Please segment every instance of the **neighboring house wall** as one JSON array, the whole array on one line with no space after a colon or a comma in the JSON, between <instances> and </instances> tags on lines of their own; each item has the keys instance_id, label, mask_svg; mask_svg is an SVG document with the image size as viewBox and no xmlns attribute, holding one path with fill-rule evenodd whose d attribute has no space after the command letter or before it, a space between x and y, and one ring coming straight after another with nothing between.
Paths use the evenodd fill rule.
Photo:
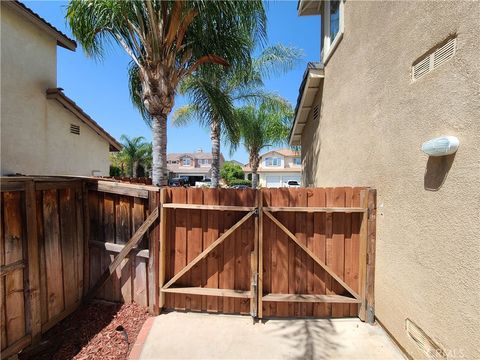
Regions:
<instances>
[{"instance_id":1,"label":"neighboring house wall","mask_svg":"<svg viewBox=\"0 0 480 360\"><path fill-rule=\"evenodd\" d=\"M15 173L43 175L109 175L109 143L71 113L53 100L47 100L46 89L57 87L56 64L57 39L29 21L8 6L2 3L1 14L1 169L1 174L6 175ZM70 124L80 125L80 135L70 134Z\"/></svg>"},{"instance_id":2,"label":"neighboring house wall","mask_svg":"<svg viewBox=\"0 0 480 360\"><path fill-rule=\"evenodd\" d=\"M480 359L480 333L478 304L480 300L480 220L480 74L479 51L480 7L478 2L368 2L346 1L345 6L345 34L326 65L322 97L317 96L316 104L321 105L319 121L313 122L311 112L301 140L305 186L369 185L378 190L375 290L375 315L413 358L426 358L405 330L405 319L411 319L447 352L449 358ZM411 77L411 66L416 59L452 34L457 34L457 54L450 60L413 83ZM429 158L419 150L422 142L441 135L453 135L460 139L460 148L455 155L438 158ZM439 188L431 192L427 188Z\"/></svg>"},{"instance_id":3,"label":"neighboring house wall","mask_svg":"<svg viewBox=\"0 0 480 360\"><path fill-rule=\"evenodd\" d=\"M48 136L47 140L46 157L49 160L44 164L44 168L47 173L58 174L81 175L108 175L110 162L109 155L109 144L89 127L73 115L65 108L53 100L49 100L47 110L47 128ZM78 125L80 128L80 135L70 133L70 124Z\"/></svg>"},{"instance_id":4,"label":"neighboring house wall","mask_svg":"<svg viewBox=\"0 0 480 360\"><path fill-rule=\"evenodd\" d=\"M47 105L45 89L56 86L56 40L34 25L26 21L14 11L2 5L1 12L1 146L2 174L13 172L32 174L43 174L42 164L44 164L48 145L45 140L47 136L47 125L46 121Z\"/></svg>"},{"instance_id":5,"label":"neighboring house wall","mask_svg":"<svg viewBox=\"0 0 480 360\"><path fill-rule=\"evenodd\" d=\"M284 187L288 185L288 181L293 180L301 183L301 172L302 170L301 165L294 164L294 159L300 157L299 153L298 156L292 155L284 155L275 151L271 151L260 156L260 163L257 171L259 182L258 181L260 187ZM249 166L244 167L245 179L251 179L251 170ZM281 152L292 153L290 150L280 150ZM275 166L272 164L279 164Z\"/></svg>"}]
</instances>

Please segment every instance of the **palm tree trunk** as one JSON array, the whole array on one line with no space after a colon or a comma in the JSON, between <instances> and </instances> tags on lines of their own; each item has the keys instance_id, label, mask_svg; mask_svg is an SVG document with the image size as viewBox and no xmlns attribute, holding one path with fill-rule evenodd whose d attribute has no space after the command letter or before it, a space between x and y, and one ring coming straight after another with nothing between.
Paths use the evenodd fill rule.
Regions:
<instances>
[{"instance_id":1,"label":"palm tree trunk","mask_svg":"<svg viewBox=\"0 0 480 360\"><path fill-rule=\"evenodd\" d=\"M138 161L133 161L132 170L132 176L133 178L137 178Z\"/></svg>"},{"instance_id":2,"label":"palm tree trunk","mask_svg":"<svg viewBox=\"0 0 480 360\"><path fill-rule=\"evenodd\" d=\"M159 115L153 115L152 128L153 133L152 156L152 184L158 186L166 186L168 177L166 148L167 142L167 131L166 127L167 119L166 115L161 114Z\"/></svg>"},{"instance_id":3,"label":"palm tree trunk","mask_svg":"<svg viewBox=\"0 0 480 360\"><path fill-rule=\"evenodd\" d=\"M219 122L214 118L211 127L211 131L212 153L212 161L211 172L212 176L211 181L211 187L215 188L219 187L220 169L220 129Z\"/></svg>"},{"instance_id":4,"label":"palm tree trunk","mask_svg":"<svg viewBox=\"0 0 480 360\"><path fill-rule=\"evenodd\" d=\"M259 158L258 154L254 155L251 155L250 158L250 163L252 170L252 189L256 189L258 186L258 178L257 174L259 163Z\"/></svg>"}]
</instances>

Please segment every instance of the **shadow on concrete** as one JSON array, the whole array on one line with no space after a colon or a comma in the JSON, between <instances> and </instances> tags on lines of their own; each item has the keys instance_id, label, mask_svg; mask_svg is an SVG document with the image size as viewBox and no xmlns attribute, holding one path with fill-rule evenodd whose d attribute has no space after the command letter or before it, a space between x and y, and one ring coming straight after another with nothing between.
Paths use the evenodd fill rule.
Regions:
<instances>
[{"instance_id":1,"label":"shadow on concrete","mask_svg":"<svg viewBox=\"0 0 480 360\"><path fill-rule=\"evenodd\" d=\"M455 157L455 153L450 155L437 157L431 156L428 159L424 176L424 186L425 190L430 191L438 191L443 185L445 181L453 163Z\"/></svg>"},{"instance_id":2,"label":"shadow on concrete","mask_svg":"<svg viewBox=\"0 0 480 360\"><path fill-rule=\"evenodd\" d=\"M272 321L276 323L271 325L272 329L269 329L269 333L273 336L281 338L283 343L288 345L291 350L291 354L288 354L288 358L301 360L299 359L334 359L340 344L335 340L339 338L339 335L330 319L312 320L314 319L284 319L282 320L267 320L265 323Z\"/></svg>"}]
</instances>

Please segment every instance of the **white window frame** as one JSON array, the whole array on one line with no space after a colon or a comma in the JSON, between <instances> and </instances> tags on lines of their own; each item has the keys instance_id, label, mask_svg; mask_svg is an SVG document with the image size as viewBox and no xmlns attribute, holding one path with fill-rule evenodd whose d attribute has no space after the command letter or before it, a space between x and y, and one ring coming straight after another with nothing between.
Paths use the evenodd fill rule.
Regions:
<instances>
[{"instance_id":1,"label":"white window frame","mask_svg":"<svg viewBox=\"0 0 480 360\"><path fill-rule=\"evenodd\" d=\"M182 159L182 166L191 166L192 162L192 159L187 157L186 157ZM188 159L188 164L187 162Z\"/></svg>"},{"instance_id":2,"label":"white window frame","mask_svg":"<svg viewBox=\"0 0 480 360\"><path fill-rule=\"evenodd\" d=\"M265 159L265 166L268 167L281 167L282 162L280 157L268 157L266 158ZM269 162L270 159L270 164ZM278 164L277 162L278 160Z\"/></svg>"},{"instance_id":3,"label":"white window frame","mask_svg":"<svg viewBox=\"0 0 480 360\"><path fill-rule=\"evenodd\" d=\"M332 44L331 42L330 35L330 0L324 2L324 9L322 18L323 28L323 37L322 60L324 65L328 62L336 48L342 39L344 31L344 0L340 0L339 9L339 30Z\"/></svg>"}]
</instances>

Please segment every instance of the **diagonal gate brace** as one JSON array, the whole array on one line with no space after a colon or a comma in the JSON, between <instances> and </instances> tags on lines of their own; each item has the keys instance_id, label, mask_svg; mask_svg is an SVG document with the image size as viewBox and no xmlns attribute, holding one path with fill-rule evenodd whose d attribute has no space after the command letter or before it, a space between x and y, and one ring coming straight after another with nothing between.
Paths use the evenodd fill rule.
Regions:
<instances>
[{"instance_id":1,"label":"diagonal gate brace","mask_svg":"<svg viewBox=\"0 0 480 360\"><path fill-rule=\"evenodd\" d=\"M295 242L302 250L306 252L309 257L311 258L320 266L354 297L355 299L360 300L360 296L350 287L328 266L321 260L309 249L305 245L300 242L296 236L292 233L278 220L268 211L264 209L263 211L266 216L273 222Z\"/></svg>"},{"instance_id":2,"label":"diagonal gate brace","mask_svg":"<svg viewBox=\"0 0 480 360\"><path fill-rule=\"evenodd\" d=\"M167 289L192 268L200 261L204 258L213 250L219 245L238 228L254 214L256 210L251 210L253 211L248 212L245 216L229 229L202 252L193 260L185 267L181 270L166 283L162 289Z\"/></svg>"}]
</instances>

